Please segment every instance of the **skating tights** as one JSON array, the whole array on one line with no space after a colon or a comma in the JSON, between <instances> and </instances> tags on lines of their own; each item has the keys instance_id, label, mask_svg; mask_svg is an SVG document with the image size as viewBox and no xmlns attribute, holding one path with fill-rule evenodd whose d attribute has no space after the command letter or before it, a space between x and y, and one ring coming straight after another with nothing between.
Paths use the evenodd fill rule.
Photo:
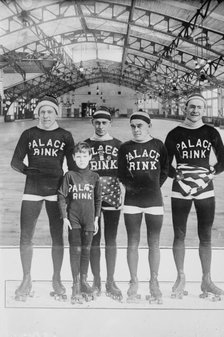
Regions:
<instances>
[{"instance_id":1,"label":"skating tights","mask_svg":"<svg viewBox=\"0 0 224 337\"><path fill-rule=\"evenodd\" d=\"M85 231L81 229L71 229L73 230L69 230L68 238L70 247L69 246L70 258L70 262L73 280L77 279L77 277L79 274L83 275L87 275L88 271L89 262L90 256L90 252L91 244L93 236L93 232L89 231Z\"/></svg>"},{"instance_id":2,"label":"skating tights","mask_svg":"<svg viewBox=\"0 0 224 337\"><path fill-rule=\"evenodd\" d=\"M213 197L211 198L203 199L199 200L195 199L194 202L195 207L197 216L199 243L199 254L201 262L202 270L203 274L206 274L210 272L211 262L211 231L214 219L215 205L215 198ZM193 200L186 200L182 199L172 198L172 208L173 224L174 232L173 253L177 271L183 271L184 267L185 247L185 240L188 216L192 205Z\"/></svg>"},{"instance_id":3,"label":"skating tights","mask_svg":"<svg viewBox=\"0 0 224 337\"><path fill-rule=\"evenodd\" d=\"M104 224L105 249L105 253L107 270L107 280L113 280L114 273L115 269L116 257L117 250L116 243L117 231L119 220L120 214L120 210L112 210L114 211L107 210L103 210ZM101 230L101 219L99 219L99 230L97 234L93 238L91 250L91 254L90 258L92 273L97 280L100 276L100 252Z\"/></svg>"},{"instance_id":4,"label":"skating tights","mask_svg":"<svg viewBox=\"0 0 224 337\"><path fill-rule=\"evenodd\" d=\"M24 275L30 273L32 260L33 250L32 241L34 234L37 221L43 205L43 201L22 201L21 212L21 224L20 247L20 252L23 271ZM63 258L64 249L63 238L63 225L61 220L58 206L57 202L51 201L45 201L46 210L49 220L50 232L52 240L52 253L53 267L54 273L53 277L60 278L60 274Z\"/></svg>"},{"instance_id":5,"label":"skating tights","mask_svg":"<svg viewBox=\"0 0 224 337\"><path fill-rule=\"evenodd\" d=\"M131 278L132 280L137 276L138 260L139 256L138 255L138 248L140 240L140 231L142 219L142 213L137 214L124 214L125 224L127 232L128 237L127 260L130 272ZM147 240L149 249L148 254L148 258L150 269L151 276L154 272L157 276L159 267L160 259L160 254L159 243L161 228L162 227L163 215L157 215L145 214L145 219L147 230Z\"/></svg>"}]
</instances>

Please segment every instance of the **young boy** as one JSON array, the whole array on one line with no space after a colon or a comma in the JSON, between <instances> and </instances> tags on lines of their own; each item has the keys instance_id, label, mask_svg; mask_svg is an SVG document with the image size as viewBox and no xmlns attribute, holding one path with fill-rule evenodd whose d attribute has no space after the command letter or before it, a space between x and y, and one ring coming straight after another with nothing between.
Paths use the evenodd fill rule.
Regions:
<instances>
[{"instance_id":1,"label":"young boy","mask_svg":"<svg viewBox=\"0 0 224 337\"><path fill-rule=\"evenodd\" d=\"M87 277L90 255L90 251L93 235L97 233L98 229L98 220L100 215L101 205L101 189L99 179L99 175L89 169L89 162L91 159L91 150L88 144L84 142L80 142L75 146L74 151L73 158L75 166L73 171L68 171L65 175L58 194L59 207L63 221L64 227L68 230L68 234L71 270L73 279L72 295L71 299L72 303L82 302L82 293L86 299L90 296L91 297L93 292L91 287L87 282Z\"/></svg>"}]
</instances>

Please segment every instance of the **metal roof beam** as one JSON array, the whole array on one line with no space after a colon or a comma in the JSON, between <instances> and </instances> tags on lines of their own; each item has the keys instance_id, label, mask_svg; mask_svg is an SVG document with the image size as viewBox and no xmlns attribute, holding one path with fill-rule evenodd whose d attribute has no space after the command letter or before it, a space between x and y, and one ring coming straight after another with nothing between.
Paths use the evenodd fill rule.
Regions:
<instances>
[{"instance_id":1,"label":"metal roof beam","mask_svg":"<svg viewBox=\"0 0 224 337\"><path fill-rule=\"evenodd\" d=\"M132 0L131 2L131 6L130 10L129 15L127 26L127 30L124 42L122 59L121 66L121 76L123 76L124 67L126 59L127 49L129 41L129 37L131 32L131 26L133 18L135 8L136 0Z\"/></svg>"}]
</instances>

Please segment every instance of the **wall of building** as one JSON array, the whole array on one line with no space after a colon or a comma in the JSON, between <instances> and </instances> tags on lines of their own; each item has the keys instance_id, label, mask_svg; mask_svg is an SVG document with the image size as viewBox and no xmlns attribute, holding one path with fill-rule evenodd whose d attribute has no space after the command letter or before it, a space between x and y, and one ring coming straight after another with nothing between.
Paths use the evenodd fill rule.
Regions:
<instances>
[{"instance_id":1,"label":"wall of building","mask_svg":"<svg viewBox=\"0 0 224 337\"><path fill-rule=\"evenodd\" d=\"M70 92L66 94L61 97L60 112L62 117L67 117L69 112L73 116L77 114L78 110L81 117L82 103L94 103L98 106L105 106L115 111L116 111L116 116L128 116L133 112L140 108L147 110L154 109L159 109L159 105L157 101L148 99L138 92L129 88L108 83L98 83L83 87Z\"/></svg>"},{"instance_id":2,"label":"wall of building","mask_svg":"<svg viewBox=\"0 0 224 337\"><path fill-rule=\"evenodd\" d=\"M59 98L59 111L60 117L82 117L82 103L92 103L98 106L104 105L116 112L115 116L129 116L134 111L138 109L142 109L152 114L157 115L157 114L166 116L171 115L171 116L182 115L184 114L184 100L168 100L162 101L161 99L151 98L149 94L144 95L132 89L108 83L96 83L91 85L79 88L66 94ZM224 89L220 88L216 88L212 90L202 91L207 101L206 115L209 117L224 117ZM8 74L1 72L0 75L0 94L3 94L3 90L12 85L22 81L21 75L16 73ZM39 75L37 74L27 74L27 80ZM8 114L13 114L16 106L12 105Z\"/></svg>"}]
</instances>

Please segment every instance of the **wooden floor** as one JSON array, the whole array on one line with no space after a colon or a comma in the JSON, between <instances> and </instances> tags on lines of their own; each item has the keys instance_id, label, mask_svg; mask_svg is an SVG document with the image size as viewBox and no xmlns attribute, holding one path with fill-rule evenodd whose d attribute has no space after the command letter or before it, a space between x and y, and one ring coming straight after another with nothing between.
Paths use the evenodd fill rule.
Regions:
<instances>
[{"instance_id":1,"label":"wooden floor","mask_svg":"<svg viewBox=\"0 0 224 337\"><path fill-rule=\"evenodd\" d=\"M17 245L19 241L19 219L21 199L24 187L25 176L14 171L10 168L10 163L15 146L22 131L36 124L37 121L18 121L10 123L0 123L0 142L1 146L0 167L1 174L0 179L0 207L1 211L0 228L0 245ZM215 181L216 199L216 215L213 230L213 247L224 247L224 202L223 198L224 184L224 173L216 177ZM166 247L171 247L173 238L173 233L170 207L171 179L167 179L162 189L165 208L164 222L161 234L161 246ZM71 131L75 141L83 140L91 135L93 131L90 120L84 120L64 119L59 122L61 126ZM50 245L50 239L48 227L48 223L45 210L43 209L37 225L34 241L35 245ZM111 132L114 136L124 141L131 137L128 120L126 119L117 119L113 121ZM164 141L167 132L175 126L177 122L162 120L152 120L152 135ZM186 240L186 246L191 247L197 247L198 243L195 212L193 208L188 221L188 228ZM118 246L126 245L126 233L124 225L123 214L121 214L120 223L118 233ZM144 222L143 221L141 240L141 245L146 247L146 239ZM219 130L223 138L224 138L224 130Z\"/></svg>"}]
</instances>

